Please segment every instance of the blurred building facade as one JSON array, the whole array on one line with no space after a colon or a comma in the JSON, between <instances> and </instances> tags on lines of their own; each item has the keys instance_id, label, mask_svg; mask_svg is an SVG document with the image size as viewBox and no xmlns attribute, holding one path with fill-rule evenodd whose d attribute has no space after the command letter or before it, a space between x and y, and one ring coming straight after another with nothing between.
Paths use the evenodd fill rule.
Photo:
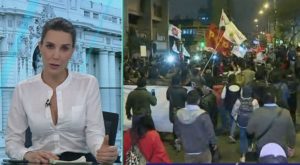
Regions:
<instances>
[{"instance_id":1,"label":"blurred building facade","mask_svg":"<svg viewBox=\"0 0 300 165\"><path fill-rule=\"evenodd\" d=\"M169 10L168 8L169 4L169 0L124 0L124 12L123 16L124 22L124 52L125 56L130 56L134 53L139 53L140 49L139 46L142 44L147 46L148 51L147 56L153 50L158 53L165 53L168 49L168 36L169 14ZM132 42L133 38L137 38L138 42Z\"/></svg>"},{"instance_id":2,"label":"blurred building facade","mask_svg":"<svg viewBox=\"0 0 300 165\"><path fill-rule=\"evenodd\" d=\"M75 25L77 33L76 51L74 52L73 56L68 65L69 70L84 73L92 74L98 79L101 94L102 110L121 114L121 62L122 40L122 5L116 6L112 6L98 2L85 0L16 0L10 1L4 0L0 0L0 75L0 146L4 147L4 136L7 123L7 117L14 88L19 82L41 72L42 64L38 48L38 43L40 39L43 24L49 19L56 17L63 17L69 20ZM121 140L122 134L120 125L116 144L121 148Z\"/></svg>"}]
</instances>

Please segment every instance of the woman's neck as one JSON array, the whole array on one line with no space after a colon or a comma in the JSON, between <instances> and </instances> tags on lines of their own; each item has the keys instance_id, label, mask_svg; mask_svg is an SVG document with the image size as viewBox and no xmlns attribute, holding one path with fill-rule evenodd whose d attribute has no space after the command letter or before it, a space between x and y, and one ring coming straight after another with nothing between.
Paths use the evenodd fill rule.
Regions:
<instances>
[{"instance_id":1,"label":"woman's neck","mask_svg":"<svg viewBox=\"0 0 300 165\"><path fill-rule=\"evenodd\" d=\"M55 88L60 85L60 84L64 82L68 75L68 70L66 69L64 70L66 71L61 74L55 75L48 73L43 70L41 76L44 82L48 85L53 89L57 89Z\"/></svg>"}]
</instances>

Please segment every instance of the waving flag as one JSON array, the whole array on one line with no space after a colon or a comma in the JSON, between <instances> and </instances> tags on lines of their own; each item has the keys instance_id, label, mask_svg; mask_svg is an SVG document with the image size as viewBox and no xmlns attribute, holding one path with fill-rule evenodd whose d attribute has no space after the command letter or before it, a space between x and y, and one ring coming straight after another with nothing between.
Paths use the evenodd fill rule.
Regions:
<instances>
[{"instance_id":1,"label":"waving flag","mask_svg":"<svg viewBox=\"0 0 300 165\"><path fill-rule=\"evenodd\" d=\"M219 27L225 26L226 25L230 23L230 21L225 13L223 9L222 8L222 13L220 18Z\"/></svg>"},{"instance_id":2,"label":"waving flag","mask_svg":"<svg viewBox=\"0 0 300 165\"><path fill-rule=\"evenodd\" d=\"M213 49L224 56L228 57L229 56L231 55L232 43L231 43L226 39L223 36L222 38L223 32L224 31L220 31L216 25L212 24L211 24L208 29L205 36L206 40L206 46L209 47L213 48Z\"/></svg>"},{"instance_id":3,"label":"waving flag","mask_svg":"<svg viewBox=\"0 0 300 165\"><path fill-rule=\"evenodd\" d=\"M225 31L223 35L224 39L225 38L229 41L235 44L239 45L247 39L238 29L231 21L230 23L225 25Z\"/></svg>"},{"instance_id":4,"label":"waving flag","mask_svg":"<svg viewBox=\"0 0 300 165\"><path fill-rule=\"evenodd\" d=\"M169 36L172 36L178 39L181 39L181 29L180 29L177 27L171 24L169 24L169 27L168 32Z\"/></svg>"}]
</instances>

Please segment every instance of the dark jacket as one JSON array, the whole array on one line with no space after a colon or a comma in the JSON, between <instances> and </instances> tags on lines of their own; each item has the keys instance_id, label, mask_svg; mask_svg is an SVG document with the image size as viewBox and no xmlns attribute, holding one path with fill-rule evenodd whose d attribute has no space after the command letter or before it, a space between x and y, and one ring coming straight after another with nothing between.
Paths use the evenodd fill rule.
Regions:
<instances>
[{"instance_id":1,"label":"dark jacket","mask_svg":"<svg viewBox=\"0 0 300 165\"><path fill-rule=\"evenodd\" d=\"M167 99L170 103L169 108L169 118L170 122L174 123L174 108L178 109L183 108L185 107L185 103L187 96L187 89L181 86L177 85L176 86L172 86L167 89L166 95Z\"/></svg>"},{"instance_id":2,"label":"dark jacket","mask_svg":"<svg viewBox=\"0 0 300 165\"><path fill-rule=\"evenodd\" d=\"M216 128L217 120L217 106L216 97L212 92L208 94L203 96L201 99L200 103L200 107L209 113L211 119L215 128Z\"/></svg>"},{"instance_id":3,"label":"dark jacket","mask_svg":"<svg viewBox=\"0 0 300 165\"><path fill-rule=\"evenodd\" d=\"M142 115L142 114L147 115L151 115L151 110L150 105L154 106L155 105L157 104L157 100L155 96L151 95L151 93L147 91L148 90L144 87L137 87L136 89L129 93L126 103L126 112L127 116L129 114L131 109L132 109L132 112L133 116Z\"/></svg>"},{"instance_id":4,"label":"dark jacket","mask_svg":"<svg viewBox=\"0 0 300 165\"><path fill-rule=\"evenodd\" d=\"M225 86L226 90L226 94L225 96L224 103L223 103L226 109L227 110L231 112L234 104L236 101L240 96L240 89L241 89L239 85L237 84L229 84Z\"/></svg>"},{"instance_id":5,"label":"dark jacket","mask_svg":"<svg viewBox=\"0 0 300 165\"><path fill-rule=\"evenodd\" d=\"M209 144L214 145L215 145L217 140L215 135L213 126L211 120L209 116L204 110L199 108L199 106L195 105L187 105L186 108L183 108L177 111L177 112L174 123L175 125L175 132L177 136L181 139L185 153L198 153L203 152L207 150L209 146Z\"/></svg>"},{"instance_id":6,"label":"dark jacket","mask_svg":"<svg viewBox=\"0 0 300 165\"><path fill-rule=\"evenodd\" d=\"M258 138L257 145L258 149L261 149L263 145L268 144L266 143L274 142L281 145L282 146L286 149L288 148L286 147L294 148L295 146L296 134L292 119L288 110L278 107L277 107L275 103L273 106L267 106L261 107L254 111L250 118L249 123L248 121L247 132L250 134L254 134L255 139L256 138L262 134L266 129L269 125L274 117L278 114L279 111L282 111L279 117L274 120L272 125L270 129L259 139Z\"/></svg>"}]
</instances>

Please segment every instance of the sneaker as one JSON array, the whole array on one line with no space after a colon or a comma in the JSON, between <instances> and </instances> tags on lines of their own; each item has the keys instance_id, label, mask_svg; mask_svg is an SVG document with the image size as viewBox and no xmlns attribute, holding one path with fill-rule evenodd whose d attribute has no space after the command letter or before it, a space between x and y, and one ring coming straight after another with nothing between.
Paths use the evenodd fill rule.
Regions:
<instances>
[{"instance_id":1,"label":"sneaker","mask_svg":"<svg viewBox=\"0 0 300 165\"><path fill-rule=\"evenodd\" d=\"M181 151L181 146L180 141L181 140L177 139L175 141L174 147L175 145L175 149L179 152Z\"/></svg>"},{"instance_id":2,"label":"sneaker","mask_svg":"<svg viewBox=\"0 0 300 165\"><path fill-rule=\"evenodd\" d=\"M236 139L234 137L230 136L229 137L229 141L232 143L236 143Z\"/></svg>"},{"instance_id":3,"label":"sneaker","mask_svg":"<svg viewBox=\"0 0 300 165\"><path fill-rule=\"evenodd\" d=\"M242 163L245 163L245 158L246 160L245 156L242 156L240 159L241 164Z\"/></svg>"},{"instance_id":4,"label":"sneaker","mask_svg":"<svg viewBox=\"0 0 300 165\"><path fill-rule=\"evenodd\" d=\"M248 152L252 152L254 148L254 144L252 142L248 148Z\"/></svg>"}]
</instances>

